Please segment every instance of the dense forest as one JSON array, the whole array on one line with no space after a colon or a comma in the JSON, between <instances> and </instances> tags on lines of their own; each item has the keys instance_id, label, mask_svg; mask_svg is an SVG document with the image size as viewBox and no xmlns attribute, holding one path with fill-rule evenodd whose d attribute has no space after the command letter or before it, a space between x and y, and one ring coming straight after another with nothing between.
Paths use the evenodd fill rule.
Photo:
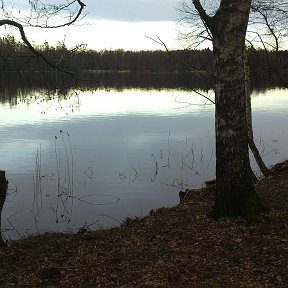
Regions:
<instances>
[{"instance_id":1,"label":"dense forest","mask_svg":"<svg viewBox=\"0 0 288 288\"><path fill-rule=\"evenodd\" d=\"M87 49L85 45L81 45L68 49L63 41L53 48L46 42L36 47L50 62L64 70L82 73L80 78L91 80L83 83L78 82L77 86L85 87L99 85L103 87L121 89L130 87L149 88L172 88L191 89L195 88L206 90L213 88L213 55L210 49L199 50L147 51L131 51L117 50L111 51L107 50L97 51ZM33 54L24 43L18 41L11 35L0 39L0 88L10 94L16 89L31 88L42 88L55 89L61 87L70 86L68 76L62 73L53 73L53 68ZM262 50L249 49L248 54L250 63L253 87L260 89L275 86L283 86L284 81L280 79L288 69L288 51L269 52ZM15 79L18 83L15 88Z\"/></svg>"},{"instance_id":2,"label":"dense forest","mask_svg":"<svg viewBox=\"0 0 288 288\"><path fill-rule=\"evenodd\" d=\"M86 49L85 45L80 45L69 50L63 42L59 42L56 47L49 46L47 42L36 47L48 60L68 70L93 71L105 71L156 72L179 72L206 69L211 69L213 65L212 60L212 53L209 49L205 50L184 50L172 51L168 53L165 51L141 51L137 52L133 51L116 50L112 51L107 50L97 51ZM52 69L48 65L43 62L38 60L24 44L15 40L11 35L4 38L0 38L0 71L44 71Z\"/></svg>"},{"instance_id":3,"label":"dense forest","mask_svg":"<svg viewBox=\"0 0 288 288\"><path fill-rule=\"evenodd\" d=\"M59 42L55 48L51 46L47 42L36 47L49 61L62 67L66 70L77 71L118 71L141 72L181 72L204 71L212 71L213 63L213 56L212 51L208 49L200 50L174 50L169 52L160 50L156 51L133 51L115 50L111 51L107 50L97 51L86 49L85 45L80 45L70 49L67 48L64 42ZM49 66L32 54L25 44L16 40L13 36L7 36L0 39L0 72L31 71L48 71L52 69ZM250 49L248 54L251 68L254 73L269 74L271 69L276 68L281 71L288 71L288 51L268 52L261 50L256 50Z\"/></svg>"}]
</instances>

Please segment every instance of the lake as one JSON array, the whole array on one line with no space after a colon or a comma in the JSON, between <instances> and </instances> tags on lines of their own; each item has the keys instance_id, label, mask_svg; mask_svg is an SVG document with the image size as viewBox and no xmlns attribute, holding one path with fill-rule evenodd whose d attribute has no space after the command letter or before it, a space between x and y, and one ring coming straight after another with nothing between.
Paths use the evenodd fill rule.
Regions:
<instances>
[{"instance_id":1,"label":"lake","mask_svg":"<svg viewBox=\"0 0 288 288\"><path fill-rule=\"evenodd\" d=\"M117 90L111 88L68 91L65 95L53 95L44 89L30 90L23 93L20 89L16 98L3 100L0 105L0 170L5 170L9 183L8 197L3 209L2 218L3 237L13 239L47 231L77 231L82 228L95 229L119 225L127 217L140 217L146 215L152 209L177 205L179 201L178 192L183 189L201 187L205 180L214 179L215 171L214 109L212 104L195 92L201 92L213 98L213 91L206 92L199 90L193 92L180 89L149 89L133 88ZM288 158L288 89L271 89L253 92L252 99L255 141L268 166ZM259 170L252 159L253 168L259 175Z\"/></svg>"}]
</instances>

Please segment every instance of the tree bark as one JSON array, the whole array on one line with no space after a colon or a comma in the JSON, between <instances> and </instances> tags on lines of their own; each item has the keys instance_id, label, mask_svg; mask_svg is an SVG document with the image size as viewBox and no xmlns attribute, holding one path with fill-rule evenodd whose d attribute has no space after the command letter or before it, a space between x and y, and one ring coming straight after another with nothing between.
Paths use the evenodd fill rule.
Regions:
<instances>
[{"instance_id":1,"label":"tree bark","mask_svg":"<svg viewBox=\"0 0 288 288\"><path fill-rule=\"evenodd\" d=\"M246 102L244 61L245 53L245 39L251 3L251 0L222 0L220 6L215 15L211 18L203 17L203 10L198 11L203 20L210 19L206 23L210 30L213 36L213 44L215 75L216 82L215 89L216 102L215 107L216 151L216 195L215 202L211 216L216 219L223 217L240 216L245 218L249 221L253 221L259 212L265 211L265 208L255 191L251 173L248 143L248 133L246 115ZM194 5L200 1L194 0Z\"/></svg>"},{"instance_id":2,"label":"tree bark","mask_svg":"<svg viewBox=\"0 0 288 288\"><path fill-rule=\"evenodd\" d=\"M5 171L1 171L0 169L0 247L5 245L5 243L2 238L1 231L1 219L2 209L6 199L8 185L8 181L6 179L5 175Z\"/></svg>"}]
</instances>

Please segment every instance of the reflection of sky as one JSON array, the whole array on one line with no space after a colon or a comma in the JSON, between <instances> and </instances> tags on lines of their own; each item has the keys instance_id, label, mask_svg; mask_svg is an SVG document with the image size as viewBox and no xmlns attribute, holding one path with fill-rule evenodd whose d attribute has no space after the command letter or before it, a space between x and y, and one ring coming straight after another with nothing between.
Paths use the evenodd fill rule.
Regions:
<instances>
[{"instance_id":1,"label":"reflection of sky","mask_svg":"<svg viewBox=\"0 0 288 288\"><path fill-rule=\"evenodd\" d=\"M203 98L195 93L189 93L184 91L174 90L153 90L146 91L138 89L130 89L122 92L101 90L94 92L85 92L76 97L72 95L70 99L58 101L58 100L43 101L37 100L26 103L21 102L12 108L7 104L1 104L0 127L5 125L17 125L27 123L32 123L62 121L77 117L93 116L98 117L108 117L124 115L148 115L175 116L190 113L199 113L212 108L209 105L203 106L206 102ZM193 106L188 105L193 104Z\"/></svg>"},{"instance_id":2,"label":"reflection of sky","mask_svg":"<svg viewBox=\"0 0 288 288\"><path fill-rule=\"evenodd\" d=\"M73 156L74 194L84 199L99 203L106 201L112 202L119 196L120 203L104 206L88 206L78 201L74 202L73 218L71 224L80 227L85 223L93 223L101 213L120 220L128 216L141 215L156 207L178 204L178 192L183 188L172 186L176 183L186 184L190 187L201 187L204 181L215 177L214 116L213 106L193 105L205 103L204 99L195 93L176 90L151 90L129 89L122 92L100 90L93 92L84 92L77 97L58 102L48 101L32 101L12 106L5 104L0 104L0 169L7 171L10 188L17 187L18 194L13 201L6 203L3 213L3 227L10 227L6 219L15 213L11 220L21 232L28 222L32 232L35 231L34 211L31 207L35 190L32 174L37 171L36 158L41 146L41 191L45 208L38 216L40 230L55 229L66 229L55 224L54 210L57 197L57 173L61 181L67 178L67 171L72 169L71 162ZM284 93L288 90L270 90L264 93L254 94L252 102L254 109L253 119L255 139L265 162L269 165L287 158L288 141L287 124L288 97ZM115 225L101 218L103 225ZM55 147L58 157L59 171L57 169ZM86 171L93 171L88 178ZM251 157L253 168L257 168ZM156 162L158 168L156 176Z\"/></svg>"},{"instance_id":3,"label":"reflection of sky","mask_svg":"<svg viewBox=\"0 0 288 288\"><path fill-rule=\"evenodd\" d=\"M7 216L22 234L26 226L35 233L35 210L32 206L35 189L32 174L37 172L36 157L41 145L41 188L44 210L36 217L41 232L51 229L67 229L66 225L62 226L55 224L55 214L57 195L57 181L59 172L61 182L68 178L67 172L71 167L70 140L73 153L74 196L97 203L112 202L119 197L120 203L101 206L84 205L81 201L74 200L72 225L76 225L76 229L86 223L96 222L100 213L108 215L108 219L101 217L100 225L116 225L109 217L121 220L127 216L144 215L152 208L177 204L179 187L173 187L173 182L176 177L190 185L200 184L202 178L188 169L181 169L181 156L191 166L191 144L194 148L195 158L200 159L200 154L212 153L207 133L213 126L213 109L201 117L200 111L207 111L201 106L191 106L191 108L183 108L183 103L174 102L176 96L180 102L191 100L191 94L176 90L146 91L132 89L121 92L109 91L84 92L79 98L80 108L75 107L76 100L61 101L62 109L56 102L54 107L49 101L38 104L34 101L29 104L20 104L14 107L7 105L0 106L0 149L1 169L6 171L11 188L17 187L18 194L13 201L6 203L3 213L3 228L10 227L6 220ZM196 168L202 173L200 169L207 175L208 158ZM156 155L159 165L157 177L155 175L155 163L151 155ZM167 157L170 157L171 167L164 168L167 163ZM195 95L194 103L203 101ZM55 151L57 151L59 168L58 172ZM74 115L71 111L70 103L74 105ZM93 171L88 178L86 171ZM45 115L40 113L46 109ZM65 114L64 110L70 113ZM169 154L169 144L171 149Z\"/></svg>"},{"instance_id":4,"label":"reflection of sky","mask_svg":"<svg viewBox=\"0 0 288 288\"><path fill-rule=\"evenodd\" d=\"M55 134L65 128L79 139L87 139L87 134L92 137L89 143L84 144L89 146L90 142L100 146L107 146L106 140L111 134L118 135L118 141L122 141L124 146L132 148L143 147L159 140L158 128L166 126L165 118L176 118L180 116L203 117L214 117L213 105L203 105L207 101L197 94L179 90L154 90L128 89L121 92L114 90L107 91L103 90L82 92L79 96L73 96L67 100L55 101L57 100L42 101L38 99L28 102L19 102L15 107L5 103L0 105L1 158L2 166L5 162L5 170L14 169L16 164L9 159L17 159L17 169L30 166L35 159L36 150L39 145L53 150ZM263 123L267 123L271 117L260 116L280 112L285 112L288 108L288 99L286 89L275 89L253 94L252 99L254 122L255 127L260 125L262 134ZM136 117L151 119L149 126L136 122ZM177 120L174 128L173 121L169 121L169 129L175 133L178 129L179 120ZM191 122L190 127L195 131L196 127ZM122 126L117 124L122 123L122 119L126 119ZM107 133L100 127L106 127ZM209 97L214 93L208 92ZM86 132L82 135L81 129ZM255 132L256 137L259 127Z\"/></svg>"},{"instance_id":5,"label":"reflection of sky","mask_svg":"<svg viewBox=\"0 0 288 288\"><path fill-rule=\"evenodd\" d=\"M11 107L8 103L0 105L1 112L0 117L0 126L12 126L30 123L53 122L59 122L79 117L114 117L122 115L143 115L176 116L188 114L198 114L213 110L213 105L209 105L206 100L196 93L178 90L154 90L128 89L121 92L113 90L106 91L104 90L82 92L77 96L72 95L69 99L60 101L56 100L43 101L41 96L37 95L33 101L21 102L15 106ZM252 103L253 111L256 112L271 110L271 113L288 109L287 101L288 103L287 90L283 89L274 89L259 93L255 91L252 96ZM213 93L211 90L206 96L213 97Z\"/></svg>"},{"instance_id":6,"label":"reflection of sky","mask_svg":"<svg viewBox=\"0 0 288 288\"><path fill-rule=\"evenodd\" d=\"M2 137L5 138L1 140L0 147L1 163L0 170L6 170L10 171L15 169L15 167L18 171L22 170L28 172L26 167L34 167L37 144L35 143L40 143L44 144L45 141L39 139L38 141L34 139L17 138L6 138ZM27 138L30 136L27 132ZM2 134L3 137L3 133Z\"/></svg>"},{"instance_id":7,"label":"reflection of sky","mask_svg":"<svg viewBox=\"0 0 288 288\"><path fill-rule=\"evenodd\" d=\"M288 110L288 94L287 89L283 89L277 88L276 89L272 89L264 91L259 92L255 91L252 95L252 106L254 111L258 111L259 112L263 111L267 112L267 110L271 112L269 113L279 112L283 111Z\"/></svg>"}]
</instances>

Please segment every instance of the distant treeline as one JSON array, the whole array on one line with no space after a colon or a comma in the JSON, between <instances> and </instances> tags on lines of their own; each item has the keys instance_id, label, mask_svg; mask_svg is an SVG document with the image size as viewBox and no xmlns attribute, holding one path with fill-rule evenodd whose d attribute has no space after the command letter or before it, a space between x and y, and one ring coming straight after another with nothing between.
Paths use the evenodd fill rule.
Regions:
<instances>
[{"instance_id":1,"label":"distant treeline","mask_svg":"<svg viewBox=\"0 0 288 288\"><path fill-rule=\"evenodd\" d=\"M87 49L82 45L69 50L63 42L59 42L55 48L51 46L46 42L36 47L51 62L58 65L64 69L72 71L107 71L152 72L177 72L206 71L212 72L213 68L213 55L212 51L208 49L200 50L179 50L167 52L165 51L131 51L115 50L111 51L107 50L97 51ZM51 67L33 55L29 49L22 42L16 41L13 36L7 36L4 38L0 38L0 72L31 71L51 71ZM271 75L271 69L277 68L278 71L288 71L288 51L270 52L268 54L262 50L249 50L249 58L251 69L253 74L264 75Z\"/></svg>"},{"instance_id":2,"label":"distant treeline","mask_svg":"<svg viewBox=\"0 0 288 288\"><path fill-rule=\"evenodd\" d=\"M111 51L107 50L97 51L86 49L84 45L80 45L72 49L68 49L65 44L60 41L56 47L51 46L47 42L35 48L54 64L71 71L88 71L105 71L156 72L185 72L193 70L211 69L213 67L212 58L212 52L208 49L199 51L181 50L168 52L164 51L133 51L115 50ZM48 71L52 69L49 66L35 57L27 47L21 42L16 41L11 35L4 38L0 38L0 71L7 71L11 72L18 71Z\"/></svg>"}]
</instances>

